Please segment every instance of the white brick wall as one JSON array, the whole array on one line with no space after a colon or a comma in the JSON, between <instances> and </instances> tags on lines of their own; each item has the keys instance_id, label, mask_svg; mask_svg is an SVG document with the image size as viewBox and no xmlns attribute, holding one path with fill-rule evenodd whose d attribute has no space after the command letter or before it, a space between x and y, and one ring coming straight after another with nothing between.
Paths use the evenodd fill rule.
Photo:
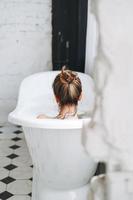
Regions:
<instances>
[{"instance_id":1,"label":"white brick wall","mask_svg":"<svg viewBox=\"0 0 133 200\"><path fill-rule=\"evenodd\" d=\"M36 72L49 70L52 68L51 59L51 0L0 0L0 123L4 123L7 122L7 117L8 113L14 109L16 104L16 99L18 94L18 90L21 80L25 77L31 74Z\"/></svg>"}]
</instances>

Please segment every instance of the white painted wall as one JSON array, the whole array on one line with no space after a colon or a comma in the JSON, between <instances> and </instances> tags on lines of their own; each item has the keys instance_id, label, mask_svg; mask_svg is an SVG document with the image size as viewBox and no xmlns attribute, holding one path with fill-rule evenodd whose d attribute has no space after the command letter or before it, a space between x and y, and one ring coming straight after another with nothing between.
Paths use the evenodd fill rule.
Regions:
<instances>
[{"instance_id":1,"label":"white painted wall","mask_svg":"<svg viewBox=\"0 0 133 200\"><path fill-rule=\"evenodd\" d=\"M87 21L87 25L86 42L86 50L85 67L85 73L90 74L88 75L92 75L93 73L94 61L97 54L98 35L98 29L96 20L95 16L92 11L91 8L91 0L88 0L88 8Z\"/></svg>"},{"instance_id":2,"label":"white painted wall","mask_svg":"<svg viewBox=\"0 0 133 200\"><path fill-rule=\"evenodd\" d=\"M18 90L21 80L25 77L29 75L40 71L51 70L52 66L51 61L51 0L1 0L0 3L0 123L4 123L7 122L7 116L9 112L13 110L16 104L16 99L18 95Z\"/></svg>"}]
</instances>

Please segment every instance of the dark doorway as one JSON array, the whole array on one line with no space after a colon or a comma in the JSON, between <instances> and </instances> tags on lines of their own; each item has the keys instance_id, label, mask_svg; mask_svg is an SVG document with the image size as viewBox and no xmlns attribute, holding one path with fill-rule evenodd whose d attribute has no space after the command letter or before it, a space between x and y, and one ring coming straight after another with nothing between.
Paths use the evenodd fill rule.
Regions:
<instances>
[{"instance_id":1,"label":"dark doorway","mask_svg":"<svg viewBox=\"0 0 133 200\"><path fill-rule=\"evenodd\" d=\"M52 0L52 25L53 29L52 34L53 35L52 40L52 55L53 69L55 70L59 70L64 65L68 65L70 69L77 71L84 72L85 62L86 37L87 17L87 10L88 0Z\"/></svg>"}]
</instances>

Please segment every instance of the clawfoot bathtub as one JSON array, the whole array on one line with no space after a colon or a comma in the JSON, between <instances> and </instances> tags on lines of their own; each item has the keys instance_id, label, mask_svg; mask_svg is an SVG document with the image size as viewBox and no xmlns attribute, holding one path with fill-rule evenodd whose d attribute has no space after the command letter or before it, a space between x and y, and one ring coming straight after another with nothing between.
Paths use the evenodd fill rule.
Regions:
<instances>
[{"instance_id":1,"label":"clawfoot bathtub","mask_svg":"<svg viewBox=\"0 0 133 200\"><path fill-rule=\"evenodd\" d=\"M60 71L51 71L34 74L28 77L29 78L24 79L20 87L18 102L15 110L9 114L9 122L20 125L23 127L26 140L32 159L34 167L33 172L32 200L88 200L89 186L89 181L95 172L97 164L88 155L85 151L82 144L82 127L83 119L70 120L48 119L37 119L36 116L42 113L54 116L57 114L57 108L52 89L52 83L55 77ZM92 109L94 101L93 83L91 78L87 75L80 73L78 73L83 85L83 98L79 104L78 111L81 113ZM89 117L84 120L90 120Z\"/></svg>"}]
</instances>

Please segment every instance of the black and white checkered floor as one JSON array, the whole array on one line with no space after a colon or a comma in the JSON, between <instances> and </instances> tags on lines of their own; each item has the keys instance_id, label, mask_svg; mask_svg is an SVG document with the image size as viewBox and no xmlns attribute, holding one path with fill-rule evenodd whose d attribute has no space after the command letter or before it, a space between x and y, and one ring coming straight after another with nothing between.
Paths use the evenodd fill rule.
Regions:
<instances>
[{"instance_id":1,"label":"black and white checkered floor","mask_svg":"<svg viewBox=\"0 0 133 200\"><path fill-rule=\"evenodd\" d=\"M32 176L32 168L33 168L31 159L24 137L21 127L17 126L0 126L0 200L7 200L5 199L12 200L31 200Z\"/></svg>"}]
</instances>

